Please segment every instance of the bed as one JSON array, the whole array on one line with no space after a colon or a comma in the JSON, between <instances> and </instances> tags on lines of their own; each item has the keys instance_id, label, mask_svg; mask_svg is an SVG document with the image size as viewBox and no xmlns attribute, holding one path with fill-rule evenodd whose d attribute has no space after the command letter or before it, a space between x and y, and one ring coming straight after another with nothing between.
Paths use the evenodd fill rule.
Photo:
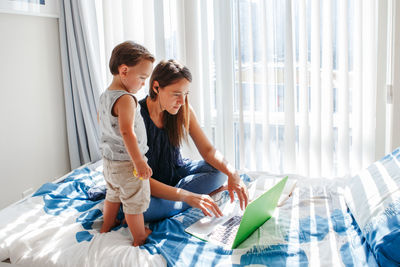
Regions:
<instances>
[{"instance_id":1,"label":"bed","mask_svg":"<svg viewBox=\"0 0 400 267\"><path fill-rule=\"evenodd\" d=\"M235 250L227 250L215 244L205 242L186 233L184 229L204 216L200 210L192 208L171 218L148 225L153 231L144 247L131 247L132 237L126 225L118 226L108 233L100 234L104 196L104 180L99 162L77 168L57 182L45 184L31 196L0 211L0 260L30 266L380 266L398 266L400 262L399 256L400 214L400 149L394 151L353 177L332 179L303 177L289 174L289 179L297 179L297 185L292 195L282 206L275 210L274 216L258 229ZM250 186L268 183L283 176L262 172L245 172L240 176ZM213 196L218 203L228 201L229 195L225 192Z\"/></svg>"}]
</instances>

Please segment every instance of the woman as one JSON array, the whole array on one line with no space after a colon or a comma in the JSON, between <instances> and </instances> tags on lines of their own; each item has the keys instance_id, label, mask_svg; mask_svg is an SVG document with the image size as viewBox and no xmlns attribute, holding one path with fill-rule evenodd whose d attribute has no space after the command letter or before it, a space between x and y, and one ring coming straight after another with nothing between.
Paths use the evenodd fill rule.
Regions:
<instances>
[{"instance_id":1,"label":"woman","mask_svg":"<svg viewBox=\"0 0 400 267\"><path fill-rule=\"evenodd\" d=\"M188 103L189 89L192 77L188 68L173 60L161 61L155 68L150 79L149 96L140 101L142 116L146 127L149 151L145 154L154 174L150 180L151 196L150 206L144 214L145 221L155 221L172 216L190 207L199 208L207 216L222 216L220 209L210 196L217 191L228 189L230 197L233 202L235 192L238 197L242 209L248 205L248 193L236 170L226 161L220 152L215 149L209 141L199 125L192 107ZM200 161L182 160L179 148L182 142L187 139L189 133L204 160ZM227 188L222 187L226 180L228 176Z\"/></svg>"}]
</instances>

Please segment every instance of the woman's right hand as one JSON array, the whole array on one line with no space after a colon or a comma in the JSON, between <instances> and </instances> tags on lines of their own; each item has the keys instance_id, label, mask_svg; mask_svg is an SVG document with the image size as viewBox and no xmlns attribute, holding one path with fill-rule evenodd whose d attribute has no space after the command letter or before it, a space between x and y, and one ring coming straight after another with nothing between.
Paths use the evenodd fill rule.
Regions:
<instances>
[{"instance_id":1,"label":"woman's right hand","mask_svg":"<svg viewBox=\"0 0 400 267\"><path fill-rule=\"evenodd\" d=\"M223 216L223 215L217 204L215 202L209 195L203 194L197 194L192 192L186 191L184 191L182 200L192 207L194 208L198 208L202 211L205 216L209 216L212 217L212 212L216 217L220 217Z\"/></svg>"}]
</instances>

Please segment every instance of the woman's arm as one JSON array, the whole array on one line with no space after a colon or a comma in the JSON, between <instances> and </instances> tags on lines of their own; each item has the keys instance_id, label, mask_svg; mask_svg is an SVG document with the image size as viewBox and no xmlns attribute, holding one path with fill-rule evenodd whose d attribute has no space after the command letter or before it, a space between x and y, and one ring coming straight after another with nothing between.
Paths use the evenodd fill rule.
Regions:
<instances>
[{"instance_id":1,"label":"woman's arm","mask_svg":"<svg viewBox=\"0 0 400 267\"><path fill-rule=\"evenodd\" d=\"M175 201L181 201L185 202L192 207L201 209L205 216L212 216L211 212L215 214L217 218L218 217L222 216L222 212L220 210L218 206L212 199L210 196L193 193L183 189L170 186L158 181L153 178L150 178L151 195L160 198Z\"/></svg>"},{"instance_id":2,"label":"woman's arm","mask_svg":"<svg viewBox=\"0 0 400 267\"><path fill-rule=\"evenodd\" d=\"M189 133L193 140L197 148L203 159L215 168L224 173L228 176L228 190L230 195L231 203L234 199L234 193L235 191L240 202L241 209L247 206L248 202L248 196L247 189L243 182L240 178L236 170L224 157L210 142L202 130L198 122L192 107L190 107L190 116Z\"/></svg>"}]
</instances>

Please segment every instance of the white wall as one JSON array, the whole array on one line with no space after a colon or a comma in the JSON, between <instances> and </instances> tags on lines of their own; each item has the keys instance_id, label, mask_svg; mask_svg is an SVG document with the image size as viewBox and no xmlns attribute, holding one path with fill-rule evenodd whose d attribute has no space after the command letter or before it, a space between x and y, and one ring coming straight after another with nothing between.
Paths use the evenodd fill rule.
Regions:
<instances>
[{"instance_id":1,"label":"white wall","mask_svg":"<svg viewBox=\"0 0 400 267\"><path fill-rule=\"evenodd\" d=\"M31 188L35 190L45 183L61 176L70 170L67 142L63 88L62 83L61 65L59 41L58 19L50 18L0 13L0 130L1 134L0 143L0 209L20 199L24 191Z\"/></svg>"}]
</instances>

